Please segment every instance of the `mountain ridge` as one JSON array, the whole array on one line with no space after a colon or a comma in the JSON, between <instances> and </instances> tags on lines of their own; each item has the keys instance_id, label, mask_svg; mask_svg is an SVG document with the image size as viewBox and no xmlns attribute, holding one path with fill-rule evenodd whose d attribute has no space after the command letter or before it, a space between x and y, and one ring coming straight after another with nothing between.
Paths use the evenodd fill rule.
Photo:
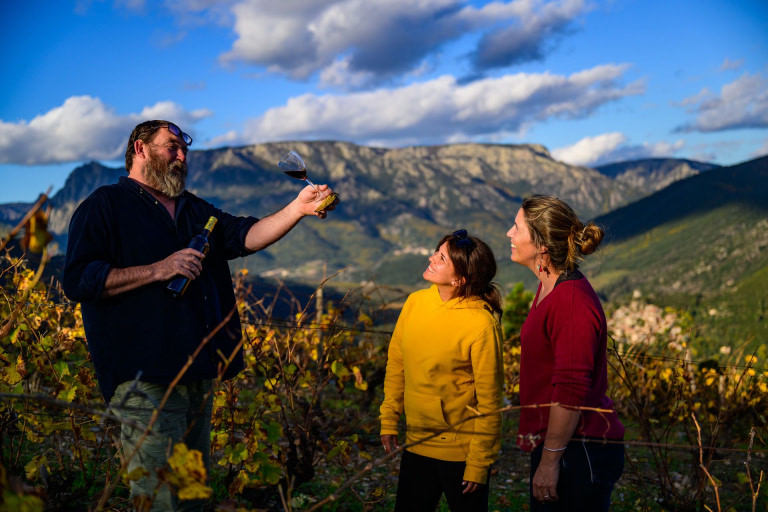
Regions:
<instances>
[{"instance_id":1,"label":"mountain ridge","mask_svg":"<svg viewBox=\"0 0 768 512\"><path fill-rule=\"evenodd\" d=\"M308 164L310 178L319 183L329 182L341 196L341 205L323 222L303 222L289 235L287 240L238 263L254 273L288 278L318 280L324 272L345 269L351 282L373 278L393 283L403 280L408 268L432 250L431 244L444 234L462 226L488 241L498 256L508 251L504 234L524 196L545 192L564 198L583 218L595 217L654 192L654 185L645 188L624 184L594 169L554 161L546 147L536 144L459 144L381 148L336 141L270 143L189 151L187 189L233 214L262 216L274 212L293 199L302 185L280 173L275 164L286 151L297 150ZM126 171L91 162L73 170L62 189L51 198L53 209L49 225L63 251L69 219L80 201L99 186L117 181ZM520 279L519 270L501 270L503 280ZM667 173L675 169L674 161L669 162ZM301 240L299 248L293 240Z\"/></svg>"},{"instance_id":2,"label":"mountain ridge","mask_svg":"<svg viewBox=\"0 0 768 512\"><path fill-rule=\"evenodd\" d=\"M616 180L638 189L654 192L659 191L674 182L697 174L722 167L721 165L685 159L649 158L614 163L595 167L597 171Z\"/></svg>"},{"instance_id":3,"label":"mountain ridge","mask_svg":"<svg viewBox=\"0 0 768 512\"><path fill-rule=\"evenodd\" d=\"M188 189L233 214L267 215L291 201L303 184L284 176L274 164L288 150L297 150L309 165L309 176L317 183L329 182L341 195L341 205L325 219L302 221L283 241L244 259L232 262L233 272L244 267L260 284L291 281L311 289L326 277L338 273L328 284L342 290L358 289L362 282L405 290L423 286L421 273L437 239L457 228L465 228L490 244L499 262L497 279L503 291L520 280L530 289L537 283L531 272L508 262L509 242L505 234L523 197L535 193L550 193L570 202L583 220L591 218L607 230L600 252L584 261L583 270L607 304L625 302L637 292L648 301L691 311L696 321L707 328L715 352L717 340L768 340L768 218L768 156L727 167L691 166L690 161L652 161L645 169L637 162L618 163L613 171L617 176L628 170L649 177L640 187L622 183L596 170L554 161L542 146L470 145L422 146L397 149L374 148L332 141L275 143L189 152ZM127 172L92 162L74 169L62 190L50 198L53 206L50 226L62 251L65 246L68 220L80 200L99 186L115 182ZM0 205L0 224L10 225L26 211L22 203ZM669 173L695 172L655 191L664 174L653 174L661 164Z\"/></svg>"},{"instance_id":4,"label":"mountain ridge","mask_svg":"<svg viewBox=\"0 0 768 512\"><path fill-rule=\"evenodd\" d=\"M728 167L719 167L716 172L701 173L673 183L664 189L598 217L594 221L621 226L612 233L614 239L619 240L648 230L670 220L670 214L674 218L721 205L729 201L729 194L739 202L748 201L759 207L768 208L768 187L757 186L763 179L768 185L768 155ZM638 212L649 212L642 225L630 220L638 218ZM696 190L696 200L692 206L688 206L692 189Z\"/></svg>"}]
</instances>

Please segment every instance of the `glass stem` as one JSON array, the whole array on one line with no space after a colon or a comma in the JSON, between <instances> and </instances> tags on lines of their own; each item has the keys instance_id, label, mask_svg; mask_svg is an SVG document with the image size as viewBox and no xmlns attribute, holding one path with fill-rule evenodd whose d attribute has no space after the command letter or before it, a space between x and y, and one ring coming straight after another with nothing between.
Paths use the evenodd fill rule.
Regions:
<instances>
[{"instance_id":1,"label":"glass stem","mask_svg":"<svg viewBox=\"0 0 768 512\"><path fill-rule=\"evenodd\" d=\"M311 186L312 186L315 191L319 194L320 194L320 192L314 184L314 183L307 178L305 178L304 181L305 181Z\"/></svg>"}]
</instances>

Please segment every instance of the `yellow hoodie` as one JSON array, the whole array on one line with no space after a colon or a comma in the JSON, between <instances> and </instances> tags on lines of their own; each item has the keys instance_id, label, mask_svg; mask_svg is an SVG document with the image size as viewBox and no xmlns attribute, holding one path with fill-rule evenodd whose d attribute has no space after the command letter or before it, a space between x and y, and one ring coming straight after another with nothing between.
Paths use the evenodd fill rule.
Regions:
<instances>
[{"instance_id":1,"label":"yellow hoodie","mask_svg":"<svg viewBox=\"0 0 768 512\"><path fill-rule=\"evenodd\" d=\"M406 440L409 445L439 432L437 436L406 449L413 453L445 461L466 461L464 480L486 484L489 466L495 461L500 448L501 413L478 417L471 408L484 415L502 407L503 374L501 350L501 330L487 303L479 298L442 300L435 284L428 289L418 291L409 296L400 314L390 342L384 387L385 397L380 409L381 435L397 435L399 417L405 411L407 429Z\"/></svg>"}]
</instances>

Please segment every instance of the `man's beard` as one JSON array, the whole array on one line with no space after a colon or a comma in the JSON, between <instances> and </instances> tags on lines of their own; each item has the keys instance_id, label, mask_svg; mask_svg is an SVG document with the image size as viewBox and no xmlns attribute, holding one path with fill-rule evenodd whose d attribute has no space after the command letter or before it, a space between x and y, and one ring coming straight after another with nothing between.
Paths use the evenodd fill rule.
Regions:
<instances>
[{"instance_id":1,"label":"man's beard","mask_svg":"<svg viewBox=\"0 0 768 512\"><path fill-rule=\"evenodd\" d=\"M165 163L161 158L150 151L150 157L144 168L144 178L149 186L161 193L171 198L179 197L185 189L185 185L187 173L187 166L185 162L177 160L169 164Z\"/></svg>"}]
</instances>

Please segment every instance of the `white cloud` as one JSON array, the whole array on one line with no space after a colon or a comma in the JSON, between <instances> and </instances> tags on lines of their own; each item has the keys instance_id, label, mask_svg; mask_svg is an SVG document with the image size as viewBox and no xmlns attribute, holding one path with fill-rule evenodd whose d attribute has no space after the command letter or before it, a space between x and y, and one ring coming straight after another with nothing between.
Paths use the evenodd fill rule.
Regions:
<instances>
[{"instance_id":1,"label":"white cloud","mask_svg":"<svg viewBox=\"0 0 768 512\"><path fill-rule=\"evenodd\" d=\"M272 0L240 0L232 9L236 39L230 51L222 55L222 60L228 62L241 60L300 80L325 69L325 84L338 84L340 69L353 76L362 73L381 80L419 68L426 57L437 53L442 46L472 33L481 34L479 45L472 55L477 72L543 58L559 35L567 31L573 19L587 10L584 0L560 0L552 2L541 0L522 0L492 2L477 9L466 0L296 0L288 2L276 2Z\"/></svg>"},{"instance_id":2,"label":"white cloud","mask_svg":"<svg viewBox=\"0 0 768 512\"><path fill-rule=\"evenodd\" d=\"M154 16L158 12L166 10L174 17L174 22L182 26L198 26L212 23L218 25L232 26L233 18L230 7L239 0L165 0L161 3L157 1L149 2L145 0L112 0L115 9L123 9L130 11L131 15L139 15ZM87 14L93 2L103 2L107 0L76 0L76 6L75 11L80 14Z\"/></svg>"},{"instance_id":3,"label":"white cloud","mask_svg":"<svg viewBox=\"0 0 768 512\"><path fill-rule=\"evenodd\" d=\"M734 81L721 87L720 96L710 97L701 93L697 96L683 100L683 104L690 105L698 105L690 111L697 115L694 121L678 128L678 131L689 132L693 131L710 132L749 128L768 128L768 81L759 73L752 74L746 73Z\"/></svg>"},{"instance_id":4,"label":"white cloud","mask_svg":"<svg viewBox=\"0 0 768 512\"><path fill-rule=\"evenodd\" d=\"M597 166L610 163L648 158L671 157L686 146L682 139L673 143L663 142L651 143L645 142L640 145L626 145L627 138L623 133L613 132L584 138L572 145L561 148L554 149L551 153L555 159L574 165L587 166Z\"/></svg>"},{"instance_id":5,"label":"white cloud","mask_svg":"<svg viewBox=\"0 0 768 512\"><path fill-rule=\"evenodd\" d=\"M720 71L733 70L737 70L742 67L744 63L744 59L739 59L734 61L726 57L724 61L720 67Z\"/></svg>"},{"instance_id":6,"label":"white cloud","mask_svg":"<svg viewBox=\"0 0 768 512\"><path fill-rule=\"evenodd\" d=\"M714 96L709 89L705 87L698 93L692 96L683 99L679 104L681 106L688 106L697 104L702 102Z\"/></svg>"},{"instance_id":7,"label":"white cloud","mask_svg":"<svg viewBox=\"0 0 768 512\"><path fill-rule=\"evenodd\" d=\"M216 9L222 6L227 6L235 3L235 0L165 0L164 3L165 7L174 12L190 11L197 12L213 9Z\"/></svg>"},{"instance_id":8,"label":"white cloud","mask_svg":"<svg viewBox=\"0 0 768 512\"><path fill-rule=\"evenodd\" d=\"M372 73L368 71L355 71L350 68L350 58L346 57L336 61L324 69L320 74L319 81L321 87L334 87L347 90L361 89L376 81L376 76Z\"/></svg>"},{"instance_id":9,"label":"white cloud","mask_svg":"<svg viewBox=\"0 0 768 512\"><path fill-rule=\"evenodd\" d=\"M149 119L167 119L172 120L194 136L191 126L198 121L212 114L207 110L187 111L173 102L160 102L144 108L139 114L119 115L99 99L88 96L74 96L67 99L64 104L34 118L28 122L24 120L14 123L0 121L0 164L15 164L34 165L69 162L97 159L102 160L120 159L125 151L125 145L132 130L136 124Z\"/></svg>"},{"instance_id":10,"label":"white cloud","mask_svg":"<svg viewBox=\"0 0 768 512\"><path fill-rule=\"evenodd\" d=\"M417 139L423 143L468 140L478 137L488 138L503 133L518 132L530 124L552 118L582 118L604 104L628 96L644 93L643 83L633 83L625 86L618 83L627 67L623 65L603 65L568 76L547 73L531 74L521 73L460 84L454 77L448 76L399 88L356 93L343 96L307 94L289 99L285 105L270 109L260 117L247 122L242 142L250 143L277 140L322 138L348 140L364 143L388 141L390 145L399 145Z\"/></svg>"},{"instance_id":11,"label":"white cloud","mask_svg":"<svg viewBox=\"0 0 768 512\"><path fill-rule=\"evenodd\" d=\"M209 143L209 147L216 147L234 145L240 142L241 139L238 133L234 130L230 130L222 135L216 137L212 139Z\"/></svg>"},{"instance_id":12,"label":"white cloud","mask_svg":"<svg viewBox=\"0 0 768 512\"><path fill-rule=\"evenodd\" d=\"M652 144L646 142L645 141L641 147L646 150L649 157L668 157L681 150L686 147L686 141L680 139L672 143L664 142L660 142Z\"/></svg>"},{"instance_id":13,"label":"white cloud","mask_svg":"<svg viewBox=\"0 0 768 512\"><path fill-rule=\"evenodd\" d=\"M287 73L295 78L304 78L318 69L327 66L332 60L338 48L325 55L320 50L320 42L315 21L323 12L325 8L334 5L334 1L316 1L274 2L270 0L245 0L233 6L232 11L235 16L234 30L238 36L231 50L222 56L223 61L244 60L253 64L265 66L269 72ZM353 24L353 20L349 20L349 24Z\"/></svg>"},{"instance_id":14,"label":"white cloud","mask_svg":"<svg viewBox=\"0 0 768 512\"><path fill-rule=\"evenodd\" d=\"M604 155L609 154L622 144L627 140L624 134L617 132L613 132L591 137L584 138L572 145L552 150L551 154L557 160L574 165L584 166L589 165L601 159Z\"/></svg>"},{"instance_id":15,"label":"white cloud","mask_svg":"<svg viewBox=\"0 0 768 512\"><path fill-rule=\"evenodd\" d=\"M493 29L482 37L474 56L476 69L486 69L530 61L542 60L560 35L568 31L574 19L585 12L587 8L583 0L564 0L548 3L520 1L508 4L509 12L505 13L493 3L480 10L493 16L489 21L499 22L499 14L505 18L516 17L519 22Z\"/></svg>"},{"instance_id":16,"label":"white cloud","mask_svg":"<svg viewBox=\"0 0 768 512\"><path fill-rule=\"evenodd\" d=\"M129 10L138 12L142 12L145 7L145 0L115 0L115 7L123 7Z\"/></svg>"},{"instance_id":17,"label":"white cloud","mask_svg":"<svg viewBox=\"0 0 768 512\"><path fill-rule=\"evenodd\" d=\"M133 123L131 129L140 122L151 119L167 119L177 124L190 134L194 135L193 125L201 120L212 116L213 114L209 109L200 109L192 111L188 111L176 103L169 101L163 101L142 109L141 113L137 115L133 114L125 117Z\"/></svg>"}]
</instances>

